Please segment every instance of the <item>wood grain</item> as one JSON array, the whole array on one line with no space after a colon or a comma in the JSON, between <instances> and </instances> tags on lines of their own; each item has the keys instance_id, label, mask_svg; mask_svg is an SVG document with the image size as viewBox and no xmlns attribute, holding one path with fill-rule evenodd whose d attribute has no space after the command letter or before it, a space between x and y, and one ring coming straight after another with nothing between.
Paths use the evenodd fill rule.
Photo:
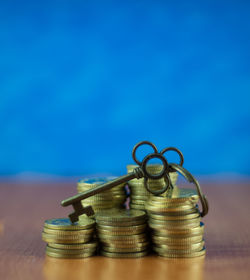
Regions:
<instances>
[{"instance_id":1,"label":"wood grain","mask_svg":"<svg viewBox=\"0 0 250 280\"><path fill-rule=\"evenodd\" d=\"M44 220L48 218L63 217L67 216L69 209L60 207L60 201L76 192L75 183L71 182L61 183L39 183L1 182L0 187L0 280L15 279L34 280L45 279L49 280L84 279L90 280L95 279L117 279L121 280L126 279L160 279L183 279L187 280L216 279L224 280L237 279L250 279L250 225L249 212L250 183L227 183L221 184L217 183L203 184L203 188L209 199L210 205L210 213L204 218L207 253L205 258L184 259L179 260L150 256L139 259L113 259L101 257L96 257L80 260L64 260L45 257L45 244L40 237Z\"/></svg>"}]
</instances>

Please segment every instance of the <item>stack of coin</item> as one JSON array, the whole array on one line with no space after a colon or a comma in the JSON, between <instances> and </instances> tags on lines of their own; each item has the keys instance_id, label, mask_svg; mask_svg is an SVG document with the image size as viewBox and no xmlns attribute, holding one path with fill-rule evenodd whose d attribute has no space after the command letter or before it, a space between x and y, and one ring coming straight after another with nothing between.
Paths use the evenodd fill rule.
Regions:
<instances>
[{"instance_id":1,"label":"stack of coin","mask_svg":"<svg viewBox=\"0 0 250 280\"><path fill-rule=\"evenodd\" d=\"M191 189L179 189L179 193L170 198L151 195L145 206L149 217L148 223L152 234L153 250L161 256L166 257L178 258L179 257L193 257L205 255L205 250L203 237L204 233L204 225L201 221L200 213L197 207L198 199L198 195L196 191Z\"/></svg>"},{"instance_id":2,"label":"stack of coin","mask_svg":"<svg viewBox=\"0 0 250 280\"><path fill-rule=\"evenodd\" d=\"M125 186L125 184L121 184L111 189L82 200L82 204L83 206L87 206L91 205L95 213L97 213L102 210L105 209L118 208L122 208L126 199ZM101 177L103 178L99 178L83 179L79 180L77 187L78 192L80 193L91 189L96 187L97 186L105 183L110 181L111 180L115 179L115 177ZM80 216L80 221L82 217L83 216Z\"/></svg>"},{"instance_id":3,"label":"stack of coin","mask_svg":"<svg viewBox=\"0 0 250 280\"><path fill-rule=\"evenodd\" d=\"M119 210L115 209L113 210L108 210L100 212L96 215L97 230L97 234L102 246L101 250L101 254L104 256L116 258L136 258L145 256L148 252L149 244L147 234L147 219L145 211L133 210Z\"/></svg>"},{"instance_id":4,"label":"stack of coin","mask_svg":"<svg viewBox=\"0 0 250 280\"><path fill-rule=\"evenodd\" d=\"M67 218L62 218L58 219L51 219L45 221L44 228L42 233L42 237L44 241L48 243L46 249L46 254L49 256L59 258L82 258L89 257L95 254L97 247L97 241L93 239L95 228L95 221L91 219L87 218L78 223L71 224L70 220Z\"/></svg>"},{"instance_id":5,"label":"stack of coin","mask_svg":"<svg viewBox=\"0 0 250 280\"><path fill-rule=\"evenodd\" d=\"M146 210L145 209L145 203L148 199L151 193L145 188L144 183L144 178L140 178L142 179L133 179L128 182L128 184L130 191L130 209ZM162 188L166 184L164 180L164 178L155 180L149 178L147 183L150 189L154 190L158 190ZM163 166L159 164L151 164L153 165L148 165L147 168L148 172L152 174L156 174L160 172L162 170ZM176 188L177 190L176 184L178 173L174 172L169 173L169 174L172 185L174 188L174 192ZM128 173L132 172L136 167L139 167L136 165L127 165L127 169ZM166 192L161 195L164 196L166 195Z\"/></svg>"}]
</instances>

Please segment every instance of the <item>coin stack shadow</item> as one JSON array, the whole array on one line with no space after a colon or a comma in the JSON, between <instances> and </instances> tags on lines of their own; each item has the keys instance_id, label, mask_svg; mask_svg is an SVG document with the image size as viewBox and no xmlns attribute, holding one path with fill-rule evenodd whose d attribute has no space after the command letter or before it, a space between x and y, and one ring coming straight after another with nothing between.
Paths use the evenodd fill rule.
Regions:
<instances>
[{"instance_id":1,"label":"coin stack shadow","mask_svg":"<svg viewBox=\"0 0 250 280\"><path fill-rule=\"evenodd\" d=\"M145 211L133 210L117 210L108 210L100 212L96 215L97 230L97 234L101 244L101 255L108 257L119 258L135 258L142 257L148 254L149 245L147 231L147 219Z\"/></svg>"},{"instance_id":2,"label":"coin stack shadow","mask_svg":"<svg viewBox=\"0 0 250 280\"><path fill-rule=\"evenodd\" d=\"M92 196L81 201L83 206L87 206L91 205L95 213L99 213L98 212L103 210L104 209L118 208L123 208L124 204L126 200L125 184L121 184L108 190ZM78 193L80 193L91 189L96 187L97 186L105 183L110 181L111 180L115 179L115 177L102 177L100 178L82 179L78 181L77 188ZM83 216L83 220L85 216L85 215L83 215L78 218L81 220Z\"/></svg>"},{"instance_id":3,"label":"coin stack shadow","mask_svg":"<svg viewBox=\"0 0 250 280\"><path fill-rule=\"evenodd\" d=\"M198 196L196 191L191 189L179 189L179 193L174 197L170 198L151 195L145 206L149 218L148 222L153 243L153 250L159 255L164 257L177 258L197 257L205 254L205 249L203 236L204 234L204 225L201 220L200 214L197 206L198 200Z\"/></svg>"},{"instance_id":4,"label":"coin stack shadow","mask_svg":"<svg viewBox=\"0 0 250 280\"><path fill-rule=\"evenodd\" d=\"M72 225L70 220L67 218L62 218L60 219L51 219L45 221L44 228L42 234L42 239L47 242L46 253L48 256L58 258L83 258L92 256L95 254L97 247L97 241L93 239L95 228L95 222L93 219L85 218L85 220L82 219L81 223L76 223Z\"/></svg>"},{"instance_id":5,"label":"coin stack shadow","mask_svg":"<svg viewBox=\"0 0 250 280\"><path fill-rule=\"evenodd\" d=\"M149 197L151 193L145 188L144 183L144 178L140 178L142 179L133 179L128 182L128 184L130 192L130 204L129 208L132 209L142 210L145 211L145 204ZM147 181L148 185L152 190L158 190L160 189L166 184L163 178L161 179L153 179L155 180L149 179L148 182ZM154 174L160 173L163 167L163 166L159 164L157 164L147 165L147 169L149 173ZM169 175L173 187L176 188L176 182L178 177L178 173L172 171ZM127 165L127 172L129 173L133 171L139 165ZM164 196L165 192L161 195Z\"/></svg>"}]
</instances>

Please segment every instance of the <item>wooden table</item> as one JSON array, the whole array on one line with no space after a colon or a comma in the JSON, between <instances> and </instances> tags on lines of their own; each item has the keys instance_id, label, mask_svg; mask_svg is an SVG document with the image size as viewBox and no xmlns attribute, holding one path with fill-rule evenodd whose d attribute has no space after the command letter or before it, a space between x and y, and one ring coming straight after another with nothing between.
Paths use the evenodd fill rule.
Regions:
<instances>
[{"instance_id":1,"label":"wooden table","mask_svg":"<svg viewBox=\"0 0 250 280\"><path fill-rule=\"evenodd\" d=\"M250 183L235 183L221 184L217 183L203 184L203 189L209 199L210 209L208 216L204 218L207 253L206 258L180 259L166 259L154 256L150 256L139 259L112 259L99 256L80 260L72 260L56 259L45 256L45 244L40 237L44 220L48 218L66 217L70 209L60 207L60 201L76 192L75 183L71 182L65 183L27 183L1 182L0 187L0 279L4 280L13 279L35 280L44 279L52 280L57 279L63 280L69 279L94 280L116 279L122 280L143 279L158 280L190 279L194 280L207 279L219 280L240 279L250 279L250 228L249 209Z\"/></svg>"}]
</instances>

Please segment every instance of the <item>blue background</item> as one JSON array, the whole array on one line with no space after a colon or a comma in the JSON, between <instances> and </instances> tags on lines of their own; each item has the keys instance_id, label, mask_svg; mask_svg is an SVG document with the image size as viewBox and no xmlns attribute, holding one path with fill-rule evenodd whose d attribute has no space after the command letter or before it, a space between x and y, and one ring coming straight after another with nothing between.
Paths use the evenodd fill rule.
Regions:
<instances>
[{"instance_id":1,"label":"blue background","mask_svg":"<svg viewBox=\"0 0 250 280\"><path fill-rule=\"evenodd\" d=\"M250 155L250 1L182 1L77 1L0 1L0 6L0 175L8 175L32 173L38 174L75 175L105 172L124 174L126 164L131 163L131 148L140 140L152 140L160 149L166 146L175 146L181 149L185 157L185 167L195 174L233 174L250 175L249 159Z\"/></svg>"}]
</instances>

